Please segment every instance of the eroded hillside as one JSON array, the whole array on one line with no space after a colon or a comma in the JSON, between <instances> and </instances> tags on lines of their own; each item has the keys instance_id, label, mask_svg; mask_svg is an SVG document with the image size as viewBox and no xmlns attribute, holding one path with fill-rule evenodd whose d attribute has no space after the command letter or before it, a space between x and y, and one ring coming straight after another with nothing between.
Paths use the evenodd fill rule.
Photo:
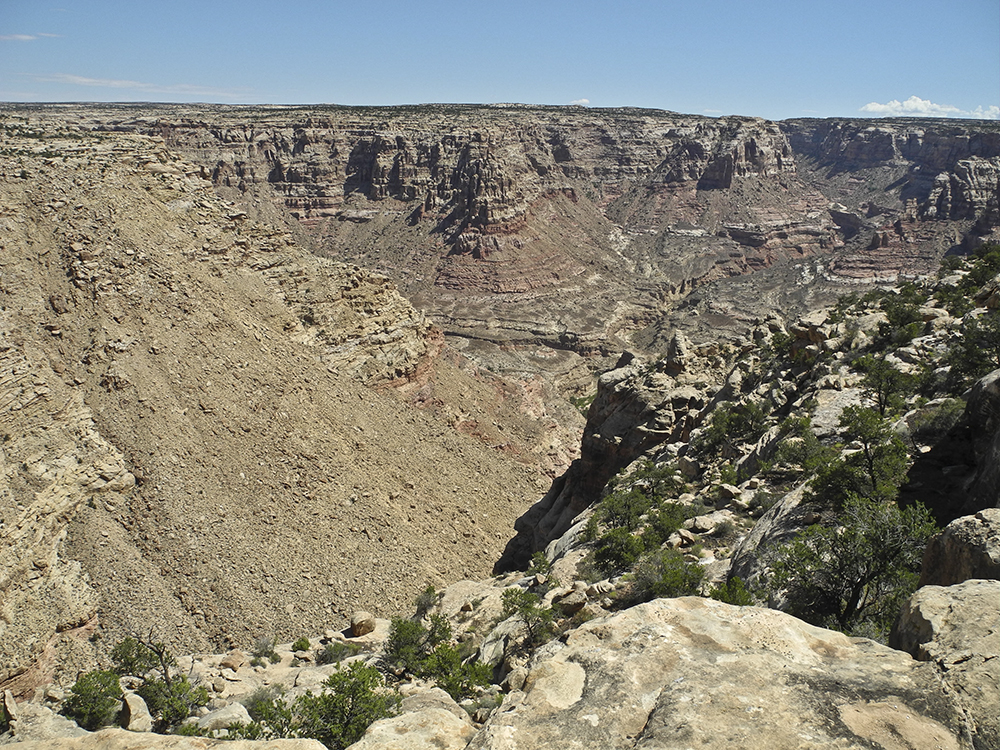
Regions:
<instances>
[{"instance_id":1,"label":"eroded hillside","mask_svg":"<svg viewBox=\"0 0 1000 750\"><path fill-rule=\"evenodd\" d=\"M64 670L93 659L89 635L154 631L181 650L248 642L258 635L323 630L359 606L388 614L408 605L423 586L488 572L507 539L513 519L538 492L537 473L456 432L452 426L362 383L416 375L434 343L430 326L385 277L310 255L283 232L221 202L203 171L147 136L87 132L71 127L38 128L6 120L0 166L0 364L0 534L3 538L0 680L26 691L58 662Z\"/></svg>"}]
</instances>

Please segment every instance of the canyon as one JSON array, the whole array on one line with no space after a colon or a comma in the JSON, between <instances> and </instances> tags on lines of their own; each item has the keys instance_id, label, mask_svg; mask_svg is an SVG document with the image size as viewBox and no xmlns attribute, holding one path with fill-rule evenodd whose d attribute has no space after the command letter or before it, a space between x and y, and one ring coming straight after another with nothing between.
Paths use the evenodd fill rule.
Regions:
<instances>
[{"instance_id":1,"label":"canyon","mask_svg":"<svg viewBox=\"0 0 1000 750\"><path fill-rule=\"evenodd\" d=\"M179 654L245 647L260 635L284 639L343 627L354 610L406 615L420 590L524 566L530 554L558 541L617 471L662 442L684 442L733 376L733 353L754 347L754 331L784 329L845 293L934 275L944 254L965 254L999 237L1000 127L991 122L922 120L796 120L777 123L749 117L708 118L649 110L503 105L429 105L390 108L4 104L0 150L0 517L0 685L24 698L56 678L98 664L115 638L153 630Z\"/></svg>"}]
</instances>

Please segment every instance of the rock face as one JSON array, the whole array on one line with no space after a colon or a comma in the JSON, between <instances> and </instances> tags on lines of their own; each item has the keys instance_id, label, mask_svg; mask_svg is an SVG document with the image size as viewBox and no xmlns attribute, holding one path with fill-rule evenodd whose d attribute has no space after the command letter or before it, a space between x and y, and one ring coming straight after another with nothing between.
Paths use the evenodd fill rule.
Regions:
<instances>
[{"instance_id":1,"label":"rock face","mask_svg":"<svg viewBox=\"0 0 1000 750\"><path fill-rule=\"evenodd\" d=\"M778 123L743 117L707 118L653 110L508 106L330 107L94 106L54 112L32 108L30 117L72 118L86 128L157 135L181 152L252 215L275 213L270 201L278 201L324 254L380 269L449 333L486 341L573 350L583 354L624 348L629 333L662 315L662 304L705 284L812 256L838 255L811 286L834 280L883 280L933 270L943 249L989 234L997 221L997 172L1000 148L996 134L980 124L929 121L801 120ZM755 295L758 311L775 303L766 295Z\"/></svg>"},{"instance_id":2,"label":"rock face","mask_svg":"<svg viewBox=\"0 0 1000 750\"><path fill-rule=\"evenodd\" d=\"M1000 508L989 508L970 516L965 516L955 520L929 542L924 557L920 585L950 586L971 579L1000 579Z\"/></svg>"},{"instance_id":3,"label":"rock face","mask_svg":"<svg viewBox=\"0 0 1000 750\"><path fill-rule=\"evenodd\" d=\"M469 748L658 747L664 748L758 746L779 748L864 747L971 748L962 709L938 684L935 669L898 651L814 627L776 611L735 607L700 598L657 600L581 626L562 643L550 644L533 659L522 694L511 694L470 744Z\"/></svg>"},{"instance_id":4,"label":"rock face","mask_svg":"<svg viewBox=\"0 0 1000 750\"><path fill-rule=\"evenodd\" d=\"M671 355L654 367L626 353L613 369L600 376L581 444L581 456L552 485L547 494L518 519L515 525L516 535L508 545L496 569L523 569L531 555L567 531L578 515L595 501L610 478L650 448L665 442L684 442L692 429L699 424L707 399L706 383L725 379L715 345L692 347L686 340L675 337Z\"/></svg>"},{"instance_id":5,"label":"rock face","mask_svg":"<svg viewBox=\"0 0 1000 750\"><path fill-rule=\"evenodd\" d=\"M1000 652L997 635L1000 630L1000 612L997 607L1000 596L1000 580L969 580L952 586L924 586L915 593L904 608L891 636L889 644L937 667L947 690L956 696L970 716L976 749L1000 747L1000 682L996 667Z\"/></svg>"},{"instance_id":6,"label":"rock face","mask_svg":"<svg viewBox=\"0 0 1000 750\"><path fill-rule=\"evenodd\" d=\"M970 433L973 437L973 448L977 472L968 491L968 498L963 509L967 513L972 513L980 509L990 507L1000 507L1000 415L1000 369L978 381L972 390L966 412Z\"/></svg>"}]
</instances>

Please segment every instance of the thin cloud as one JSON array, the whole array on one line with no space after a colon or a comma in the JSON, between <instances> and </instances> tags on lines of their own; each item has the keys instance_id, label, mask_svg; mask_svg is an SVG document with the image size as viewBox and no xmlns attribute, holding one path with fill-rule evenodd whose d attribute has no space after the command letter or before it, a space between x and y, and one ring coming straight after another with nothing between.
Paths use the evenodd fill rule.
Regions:
<instances>
[{"instance_id":1,"label":"thin cloud","mask_svg":"<svg viewBox=\"0 0 1000 750\"><path fill-rule=\"evenodd\" d=\"M862 107L859 111L881 117L947 117L989 119L1000 119L1000 107L996 106L985 107L980 106L973 110L963 110L955 106L938 104L920 98L916 96L912 96L903 102L892 100L884 104L871 102Z\"/></svg>"},{"instance_id":2,"label":"thin cloud","mask_svg":"<svg viewBox=\"0 0 1000 750\"><path fill-rule=\"evenodd\" d=\"M212 97L235 99L245 96L250 92L218 89L186 84L162 85L124 79L105 79L93 78L69 74L58 74L51 76L36 76L35 80L48 83L58 83L97 88L128 89L152 94Z\"/></svg>"},{"instance_id":3,"label":"thin cloud","mask_svg":"<svg viewBox=\"0 0 1000 750\"><path fill-rule=\"evenodd\" d=\"M0 35L0 41L32 41L38 39L40 35L16 34L9 34L7 35Z\"/></svg>"},{"instance_id":4,"label":"thin cloud","mask_svg":"<svg viewBox=\"0 0 1000 750\"><path fill-rule=\"evenodd\" d=\"M569 103L572 105L588 106L590 103L589 99L583 98L582 99L574 100Z\"/></svg>"}]
</instances>

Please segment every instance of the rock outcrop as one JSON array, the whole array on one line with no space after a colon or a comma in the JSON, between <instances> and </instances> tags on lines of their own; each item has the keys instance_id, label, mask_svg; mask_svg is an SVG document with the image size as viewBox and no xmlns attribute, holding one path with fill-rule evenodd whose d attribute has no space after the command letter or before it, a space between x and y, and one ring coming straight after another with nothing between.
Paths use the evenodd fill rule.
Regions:
<instances>
[{"instance_id":1,"label":"rock outcrop","mask_svg":"<svg viewBox=\"0 0 1000 750\"><path fill-rule=\"evenodd\" d=\"M839 633L819 629L776 611L736 607L697 597L654 601L580 626L565 639L541 649L532 661L522 693L512 693L468 746L472 748L552 748L594 746L614 748L767 746L779 748L862 747L973 748L962 706L940 688L934 667L869 641L851 639Z\"/></svg>"},{"instance_id":2,"label":"rock outcrop","mask_svg":"<svg viewBox=\"0 0 1000 750\"><path fill-rule=\"evenodd\" d=\"M1000 508L987 508L971 516L960 517L951 523L929 542L924 556L920 585L950 586L971 579L1000 579Z\"/></svg>"},{"instance_id":3,"label":"rock outcrop","mask_svg":"<svg viewBox=\"0 0 1000 750\"><path fill-rule=\"evenodd\" d=\"M939 672L941 681L969 714L975 748L992 748L1000 745L1000 682L997 672L1000 649L997 639L1000 628L1000 610L996 607L1000 596L1000 580L969 580L950 586L924 586L915 593L904 608L891 636L890 645L913 655L916 659L933 664Z\"/></svg>"},{"instance_id":4,"label":"rock outcrop","mask_svg":"<svg viewBox=\"0 0 1000 750\"><path fill-rule=\"evenodd\" d=\"M715 345L693 346L682 335L675 336L669 355L657 363L647 363L630 353L624 354L615 367L599 377L597 392L588 412L588 419L581 443L581 456L552 485L546 495L517 520L515 527L517 535L509 542L496 570L524 568L530 556L567 531L582 512L598 499L609 479L645 452L662 443L684 443L699 423L710 398L722 398L707 385L724 379L724 361Z\"/></svg>"},{"instance_id":5,"label":"rock outcrop","mask_svg":"<svg viewBox=\"0 0 1000 750\"><path fill-rule=\"evenodd\" d=\"M19 742L8 745L13 750L325 750L325 746L317 740L302 739L256 740L215 740L206 738L131 732L123 729L111 728L94 733L86 733L83 737L69 738L63 737Z\"/></svg>"},{"instance_id":6,"label":"rock outcrop","mask_svg":"<svg viewBox=\"0 0 1000 750\"><path fill-rule=\"evenodd\" d=\"M966 417L971 437L976 469L976 473L968 490L968 496L963 507L964 513L972 513L983 508L1000 507L1000 369L977 381L971 392L966 413Z\"/></svg>"},{"instance_id":7,"label":"rock outcrop","mask_svg":"<svg viewBox=\"0 0 1000 750\"><path fill-rule=\"evenodd\" d=\"M91 108L75 113L86 126L159 135L203 168L217 184L254 200L275 196L327 253L383 269L448 330L500 341L512 338L587 351L597 331L605 338L655 312L660 303L715 279L752 273L783 260L828 253L843 246L849 254L833 264L837 277L855 280L885 280L931 270L941 252L968 237L987 236L997 221L997 172L1000 148L996 133L979 124L916 120L796 120L780 123L741 117L709 118L653 110L434 105L388 108L221 108L189 105ZM573 302L581 292L587 296L586 310Z\"/></svg>"}]
</instances>

